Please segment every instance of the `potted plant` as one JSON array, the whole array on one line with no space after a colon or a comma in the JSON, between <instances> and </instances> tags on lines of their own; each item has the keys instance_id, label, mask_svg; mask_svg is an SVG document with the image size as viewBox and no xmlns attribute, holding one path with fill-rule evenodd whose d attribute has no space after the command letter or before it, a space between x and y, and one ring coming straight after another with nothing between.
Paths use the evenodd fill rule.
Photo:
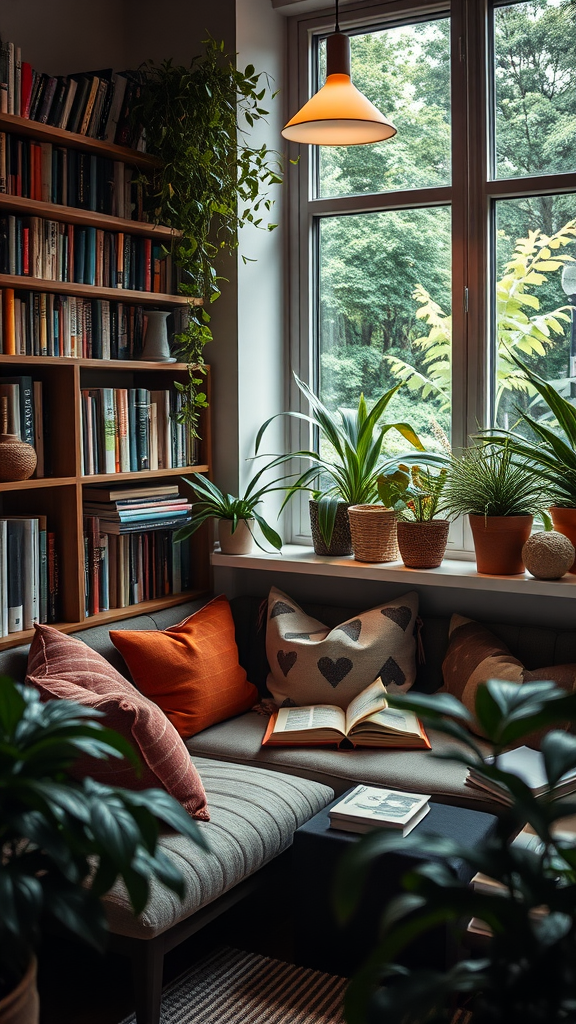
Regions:
<instances>
[{"instance_id":1,"label":"potted plant","mask_svg":"<svg viewBox=\"0 0 576 1024\"><path fill-rule=\"evenodd\" d=\"M273 468L296 458L308 460L311 464L289 487L284 504L295 494L303 490L311 491L310 513L314 551L322 555L350 555L352 547L348 513L349 506L370 505L377 499L377 478L398 461L398 457L387 456L383 450L387 433L393 428L420 453L419 458L423 459L424 446L413 429L406 423L381 423L389 404L402 385L396 385L381 396L370 411L361 393L356 411L339 409L336 415L328 409L306 384L294 375L298 387L309 403L312 415L290 411L276 415L295 417L308 423L319 432L320 451L300 450L276 457L267 468ZM255 451L257 455L264 434L274 415L262 425L257 435ZM437 464L445 463L445 456L426 453L425 460ZM400 456L404 463L414 458L409 452Z\"/></svg>"},{"instance_id":2,"label":"potted plant","mask_svg":"<svg viewBox=\"0 0 576 1024\"><path fill-rule=\"evenodd\" d=\"M97 948L103 948L107 927L100 899L119 878L124 882L134 913L141 913L148 900L151 879L156 878L181 897L185 887L179 871L157 846L158 820L206 847L198 826L177 802L164 791L154 789L134 792L102 785L89 778L74 782L65 772L81 754L96 758L125 757L139 765L134 751L122 737L99 724L100 713L64 699L41 703L36 689L0 678L0 972L0 1024L37 1024L39 1017L34 952L44 920L52 918Z\"/></svg>"},{"instance_id":3,"label":"potted plant","mask_svg":"<svg viewBox=\"0 0 576 1024\"><path fill-rule=\"evenodd\" d=\"M285 487L275 487L276 481L257 486L267 467L263 467L250 481L241 497L235 497L222 491L206 477L198 475L194 480L185 480L199 500L194 503L191 521L175 533L175 540L179 542L189 538L207 519L214 518L218 521L218 535L222 553L238 555L251 553L254 540L263 551L262 546L254 536L253 529L254 524L258 524L265 538L277 551L282 548L282 540L279 535L256 510L264 495L275 490L285 490Z\"/></svg>"},{"instance_id":4,"label":"potted plant","mask_svg":"<svg viewBox=\"0 0 576 1024\"><path fill-rule=\"evenodd\" d=\"M520 410L520 416L535 435L534 439L527 438L514 431L498 431L487 439L498 444L504 444L518 457L525 460L535 469L549 497L550 513L554 527L557 531L566 535L576 547L576 408L553 387L510 352L511 357L540 395L560 429L547 424ZM576 574L576 560L568 571Z\"/></svg>"},{"instance_id":5,"label":"potted plant","mask_svg":"<svg viewBox=\"0 0 576 1024\"><path fill-rule=\"evenodd\" d=\"M551 682L517 684L492 679L477 688L474 716L450 693L390 695L389 705L414 712L428 726L458 740L461 746L440 755L473 768L480 780L499 785L508 798L492 836L475 846L427 833L425 821L406 838L379 831L360 839L343 858L337 880L337 908L342 921L349 917L368 878L387 868L377 859L401 847L404 856L413 850L418 859L402 880L403 892L386 907L378 946L347 989L345 1012L347 1024L414 1024L424 1022L468 1021L472 1024L567 1024L574 1019L576 1003L576 835L556 832L556 822L575 811L574 799L554 800L554 788L564 774L576 768L576 736L564 731L552 730L542 740L544 784L542 795L536 797L522 779L497 767L499 753L544 728L576 723L576 698ZM398 963L408 944L443 924L451 930L453 948L461 951L459 960L446 970L411 969ZM457 869L464 862L468 878L479 872L499 883L499 891L470 887ZM464 955L473 943L467 926L473 917L488 924L488 936L476 941L476 955ZM528 823L536 839L530 849L510 845L510 840ZM488 758L468 729L485 736L493 758Z\"/></svg>"},{"instance_id":6,"label":"potted plant","mask_svg":"<svg viewBox=\"0 0 576 1024\"><path fill-rule=\"evenodd\" d=\"M401 557L406 567L426 569L439 567L446 551L450 523L448 519L436 517L447 478L448 469L444 468L438 473L432 473L429 468L416 465L409 467L400 464L394 473L387 473L379 478L378 489L381 500L395 512L397 519L397 539Z\"/></svg>"},{"instance_id":7,"label":"potted plant","mask_svg":"<svg viewBox=\"0 0 576 1024\"><path fill-rule=\"evenodd\" d=\"M530 463L515 457L510 445L499 445L487 443L470 448L459 458L454 458L446 481L442 503L443 510L455 516L468 515L473 536L478 572L495 575L513 575L523 573L522 547L530 535L535 513L543 514L546 502L541 483Z\"/></svg>"}]
</instances>

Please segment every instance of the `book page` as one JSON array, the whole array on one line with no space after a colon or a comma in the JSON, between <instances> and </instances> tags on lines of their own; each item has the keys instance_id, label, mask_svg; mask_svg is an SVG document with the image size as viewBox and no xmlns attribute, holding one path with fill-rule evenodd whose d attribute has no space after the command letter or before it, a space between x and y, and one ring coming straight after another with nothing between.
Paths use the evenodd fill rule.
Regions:
<instances>
[{"instance_id":1,"label":"book page","mask_svg":"<svg viewBox=\"0 0 576 1024\"><path fill-rule=\"evenodd\" d=\"M364 718L356 725L352 731L368 731L374 726L386 732L417 736L422 735L418 719L412 712L387 707Z\"/></svg>"},{"instance_id":2,"label":"book page","mask_svg":"<svg viewBox=\"0 0 576 1024\"><path fill-rule=\"evenodd\" d=\"M356 723L378 711L387 707L386 696L386 690L380 679L377 679L357 695L350 703L346 711L345 719L346 731L349 733Z\"/></svg>"},{"instance_id":3,"label":"book page","mask_svg":"<svg viewBox=\"0 0 576 1024\"><path fill-rule=\"evenodd\" d=\"M322 729L332 729L345 735L345 714L339 707L325 705L291 708L281 708L278 713L273 733L290 733Z\"/></svg>"}]
</instances>

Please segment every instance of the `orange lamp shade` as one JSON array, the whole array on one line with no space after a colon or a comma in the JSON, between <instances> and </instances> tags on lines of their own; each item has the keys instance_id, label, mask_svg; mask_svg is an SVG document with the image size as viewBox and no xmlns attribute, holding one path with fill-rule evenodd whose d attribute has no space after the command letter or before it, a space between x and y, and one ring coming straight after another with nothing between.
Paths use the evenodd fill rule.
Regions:
<instances>
[{"instance_id":1,"label":"orange lamp shade","mask_svg":"<svg viewBox=\"0 0 576 1024\"><path fill-rule=\"evenodd\" d=\"M338 146L357 145L386 140L396 134L396 128L352 83L350 76L350 44L347 35L337 32L327 38L327 76L325 84L298 112L287 124L282 131L282 136L291 141L310 144Z\"/></svg>"}]
</instances>

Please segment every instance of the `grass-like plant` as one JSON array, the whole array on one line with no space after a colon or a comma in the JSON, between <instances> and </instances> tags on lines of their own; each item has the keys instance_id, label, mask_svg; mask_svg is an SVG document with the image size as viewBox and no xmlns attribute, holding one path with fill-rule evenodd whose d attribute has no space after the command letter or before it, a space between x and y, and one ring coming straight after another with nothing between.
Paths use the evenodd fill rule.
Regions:
<instances>
[{"instance_id":1,"label":"grass-like plant","mask_svg":"<svg viewBox=\"0 0 576 1024\"><path fill-rule=\"evenodd\" d=\"M442 510L454 516L475 515L488 517L497 516L516 516L542 514L547 504L546 497L541 480L531 464L515 455L510 445L480 444L465 451L460 458L453 458L441 502Z\"/></svg>"},{"instance_id":2,"label":"grass-like plant","mask_svg":"<svg viewBox=\"0 0 576 1024\"><path fill-rule=\"evenodd\" d=\"M510 357L523 372L527 380L540 395L556 421L559 429L537 420L528 413L518 409L521 419L532 429L534 439L524 437L516 432L500 430L496 433L485 432L486 439L504 446L518 458L528 461L536 471L540 479L540 484L547 492L550 505L571 508L576 507L576 408L551 385L529 368L511 352Z\"/></svg>"},{"instance_id":3,"label":"grass-like plant","mask_svg":"<svg viewBox=\"0 0 576 1024\"><path fill-rule=\"evenodd\" d=\"M136 792L101 784L89 778L74 782L66 772L81 755L99 759L126 757L138 768L138 758L128 742L100 723L101 713L65 699L41 703L38 692L32 686L21 686L2 676L0 690L0 999L13 989L23 975L39 938L41 922L51 918L101 950L105 944L106 922L100 898L111 889L118 877L123 880L133 912L140 913L147 903L151 880L156 878L182 898L185 886L179 870L158 846L159 820L206 848L198 826L175 799L159 788Z\"/></svg>"},{"instance_id":4,"label":"grass-like plant","mask_svg":"<svg viewBox=\"0 0 576 1024\"><path fill-rule=\"evenodd\" d=\"M188 539L207 520L211 518L228 520L232 521L232 534L236 531L239 521L245 521L258 547L264 550L252 531L251 524L255 522L260 528L264 537L277 551L282 548L282 540L278 533L273 529L256 509L266 494L276 490L286 490L285 486L277 487L278 480L257 486L267 467L263 468L253 476L241 497L235 497L222 491L206 477L198 475L194 480L185 480L199 500L193 504L193 508L191 521L176 532L173 538L178 542Z\"/></svg>"},{"instance_id":5,"label":"grass-like plant","mask_svg":"<svg viewBox=\"0 0 576 1024\"><path fill-rule=\"evenodd\" d=\"M426 452L420 438L409 424L401 422L383 423L383 418L389 404L403 385L399 384L384 393L369 411L362 393L356 410L339 409L336 414L329 410L306 384L294 374L297 385L309 404L312 415L292 411L277 414L266 421L258 432L255 449L257 455L267 426L279 415L293 417L310 423L329 444L333 453L332 458L325 457L317 451L304 449L278 456L268 465L269 470L296 458L310 461L311 465L288 487L283 506L296 493L304 489L319 495L318 522L320 532L326 544L330 544L339 503L356 504L371 504L378 498L378 478L398 463L419 460L442 466L446 464L446 456ZM387 456L385 450L386 435L393 429L414 447L418 455L408 452L401 455Z\"/></svg>"}]
</instances>

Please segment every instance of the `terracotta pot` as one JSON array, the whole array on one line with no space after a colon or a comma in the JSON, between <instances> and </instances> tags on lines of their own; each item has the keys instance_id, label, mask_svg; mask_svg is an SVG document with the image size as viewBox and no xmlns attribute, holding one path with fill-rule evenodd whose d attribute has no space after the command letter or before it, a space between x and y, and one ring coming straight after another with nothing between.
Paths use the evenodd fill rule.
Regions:
<instances>
[{"instance_id":1,"label":"terracotta pot","mask_svg":"<svg viewBox=\"0 0 576 1024\"><path fill-rule=\"evenodd\" d=\"M362 562L377 563L396 561L399 556L396 529L397 524L395 512L381 505L352 505L348 510L353 550L355 559Z\"/></svg>"},{"instance_id":2,"label":"terracotta pot","mask_svg":"<svg viewBox=\"0 0 576 1024\"><path fill-rule=\"evenodd\" d=\"M39 1001L36 983L36 974L37 970L36 959L33 957L24 976L15 989L0 1001L0 1024L39 1024Z\"/></svg>"},{"instance_id":3,"label":"terracotta pot","mask_svg":"<svg viewBox=\"0 0 576 1024\"><path fill-rule=\"evenodd\" d=\"M253 546L253 537L245 520L239 520L236 527L236 531L232 532L232 528L233 524L232 520L220 519L218 522L218 533L221 552L225 554L238 555L251 553Z\"/></svg>"},{"instance_id":4,"label":"terracotta pot","mask_svg":"<svg viewBox=\"0 0 576 1024\"><path fill-rule=\"evenodd\" d=\"M522 559L522 547L530 535L534 517L530 515L518 516L496 516L470 515L469 519L474 539L478 572L491 575L515 575L523 573L525 568Z\"/></svg>"},{"instance_id":5,"label":"terracotta pot","mask_svg":"<svg viewBox=\"0 0 576 1024\"><path fill-rule=\"evenodd\" d=\"M576 508L561 507L555 506L550 508L550 512L554 527L556 531L565 535L572 543L576 549ZM569 572L576 575L576 559L568 571Z\"/></svg>"},{"instance_id":6,"label":"terracotta pot","mask_svg":"<svg viewBox=\"0 0 576 1024\"><path fill-rule=\"evenodd\" d=\"M321 535L318 523L318 502L311 498L309 503L311 528L314 551L317 555L344 556L352 554L352 544L348 514L349 505L344 502L338 504L332 537L329 547L326 545Z\"/></svg>"},{"instance_id":7,"label":"terracotta pot","mask_svg":"<svg viewBox=\"0 0 576 1024\"><path fill-rule=\"evenodd\" d=\"M448 520L434 519L423 522L401 521L397 524L398 544L403 562L409 568L429 569L438 567L443 560L447 544L450 524Z\"/></svg>"}]
</instances>

